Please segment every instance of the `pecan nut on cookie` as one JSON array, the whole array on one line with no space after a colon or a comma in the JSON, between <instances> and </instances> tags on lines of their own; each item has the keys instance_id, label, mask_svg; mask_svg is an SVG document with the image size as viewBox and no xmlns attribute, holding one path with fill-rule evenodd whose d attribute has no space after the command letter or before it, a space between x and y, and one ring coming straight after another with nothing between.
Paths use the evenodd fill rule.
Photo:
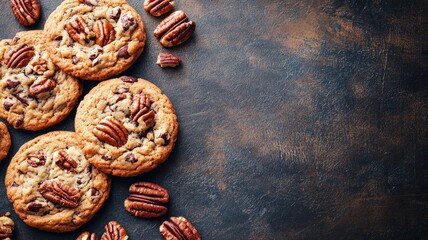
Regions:
<instances>
[{"instance_id":1,"label":"pecan nut on cookie","mask_svg":"<svg viewBox=\"0 0 428 240\"><path fill-rule=\"evenodd\" d=\"M88 80L103 80L118 74L130 67L142 52L145 46L146 36L143 23L138 13L124 0L65 0L52 13L47 20L44 29L47 34L46 39L46 47L51 57L56 65L66 72L77 77Z\"/></svg>"},{"instance_id":2,"label":"pecan nut on cookie","mask_svg":"<svg viewBox=\"0 0 428 240\"><path fill-rule=\"evenodd\" d=\"M101 171L117 176L134 176L151 170L166 160L173 148L178 135L178 124L175 110L167 96L162 93L160 89L153 84L145 80L132 77L122 77L102 82L92 89L81 102L76 113L75 126L76 131L82 138L85 143L84 150L88 157L88 161Z\"/></svg>"},{"instance_id":3,"label":"pecan nut on cookie","mask_svg":"<svg viewBox=\"0 0 428 240\"><path fill-rule=\"evenodd\" d=\"M108 197L110 192L110 178L89 164L82 149L82 142L74 132L55 131L40 136L24 144L12 159L6 174L5 182L8 198L12 204L17 215L28 225L42 230L56 232L65 232L75 230L92 218Z\"/></svg>"},{"instance_id":4,"label":"pecan nut on cookie","mask_svg":"<svg viewBox=\"0 0 428 240\"><path fill-rule=\"evenodd\" d=\"M55 66L43 45L44 37L43 31L39 30L33 31L20 32L12 39L8 39L0 41L0 117L5 119L15 128L30 130L34 131L46 128L59 122L69 115L76 104L82 92L81 82L65 73Z\"/></svg>"},{"instance_id":5,"label":"pecan nut on cookie","mask_svg":"<svg viewBox=\"0 0 428 240\"><path fill-rule=\"evenodd\" d=\"M0 122L0 162L6 157L10 149L11 145L11 139L10 134L6 125L2 122Z\"/></svg>"}]
</instances>

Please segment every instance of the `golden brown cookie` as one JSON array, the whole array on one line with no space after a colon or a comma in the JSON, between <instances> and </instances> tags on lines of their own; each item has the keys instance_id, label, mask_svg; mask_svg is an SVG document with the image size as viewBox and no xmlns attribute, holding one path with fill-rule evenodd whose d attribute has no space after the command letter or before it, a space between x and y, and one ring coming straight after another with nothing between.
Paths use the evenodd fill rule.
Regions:
<instances>
[{"instance_id":1,"label":"golden brown cookie","mask_svg":"<svg viewBox=\"0 0 428 240\"><path fill-rule=\"evenodd\" d=\"M88 80L103 80L118 74L129 68L142 52L144 48L146 37L143 23L138 13L124 0L64 0L49 17L46 22L44 29L46 33L46 46L52 59L61 69L70 74L77 77Z\"/></svg>"},{"instance_id":2,"label":"golden brown cookie","mask_svg":"<svg viewBox=\"0 0 428 240\"><path fill-rule=\"evenodd\" d=\"M5 181L7 195L17 214L27 225L46 231L59 232L73 231L90 220L101 207L110 194L110 180L108 176L90 165L84 154L79 136L72 132L57 131L42 135L24 144L12 159L7 171Z\"/></svg>"},{"instance_id":3,"label":"golden brown cookie","mask_svg":"<svg viewBox=\"0 0 428 240\"><path fill-rule=\"evenodd\" d=\"M0 239L5 240L11 240L13 236L13 232L15 227L15 225L13 221L10 217L10 213L8 212L4 215L0 214Z\"/></svg>"},{"instance_id":4,"label":"golden brown cookie","mask_svg":"<svg viewBox=\"0 0 428 240\"><path fill-rule=\"evenodd\" d=\"M0 121L0 162L6 157L9 151L11 144L11 138L7 127L4 123Z\"/></svg>"},{"instance_id":5,"label":"golden brown cookie","mask_svg":"<svg viewBox=\"0 0 428 240\"><path fill-rule=\"evenodd\" d=\"M75 126L76 131L82 138L85 143L84 149L90 163L103 172L117 176L134 176L151 170L166 160L173 148L178 134L178 124L175 110L167 96L162 93L160 89L153 84L145 80L132 77L122 77L102 82L92 89L81 102L76 113Z\"/></svg>"},{"instance_id":6,"label":"golden brown cookie","mask_svg":"<svg viewBox=\"0 0 428 240\"><path fill-rule=\"evenodd\" d=\"M5 119L15 128L30 130L38 130L46 128L55 124L62 120L69 114L76 104L82 92L82 87L80 82L76 79L65 73L55 66L43 45L44 37L44 32L38 29L33 31L20 32L12 39L8 39L0 41L0 117Z\"/></svg>"}]
</instances>

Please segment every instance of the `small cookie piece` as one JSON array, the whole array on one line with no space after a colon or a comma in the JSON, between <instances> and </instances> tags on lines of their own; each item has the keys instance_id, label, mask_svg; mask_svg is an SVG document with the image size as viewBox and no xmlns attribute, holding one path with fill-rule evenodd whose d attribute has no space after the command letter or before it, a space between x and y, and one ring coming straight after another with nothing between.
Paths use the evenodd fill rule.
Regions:
<instances>
[{"instance_id":1,"label":"small cookie piece","mask_svg":"<svg viewBox=\"0 0 428 240\"><path fill-rule=\"evenodd\" d=\"M146 36L142 20L138 13L124 0L65 0L52 13L47 20L44 29L46 33L46 46L51 57L56 65L66 72L74 76L87 80L103 80L118 74L129 68L142 52L145 46Z\"/></svg>"},{"instance_id":2,"label":"small cookie piece","mask_svg":"<svg viewBox=\"0 0 428 240\"><path fill-rule=\"evenodd\" d=\"M201 240L201 236L193 225L193 224L189 222L186 218L182 217L171 217L169 222L168 220L163 222L159 228L160 232L164 239L169 240L177 240L186 239L197 240Z\"/></svg>"},{"instance_id":3,"label":"small cookie piece","mask_svg":"<svg viewBox=\"0 0 428 240\"><path fill-rule=\"evenodd\" d=\"M6 157L8 153L11 146L11 139L7 126L2 122L0 122L0 162Z\"/></svg>"},{"instance_id":4,"label":"small cookie piece","mask_svg":"<svg viewBox=\"0 0 428 240\"><path fill-rule=\"evenodd\" d=\"M0 41L0 117L5 119L15 128L37 131L49 127L63 120L72 110L76 104L82 92L82 85L78 80L64 73L56 67L50 58L43 44L45 34L40 30L20 32L12 39L8 39Z\"/></svg>"},{"instance_id":5,"label":"small cookie piece","mask_svg":"<svg viewBox=\"0 0 428 240\"><path fill-rule=\"evenodd\" d=\"M14 223L12 219L10 217L10 213L8 212L4 215L0 214L0 239L5 240L11 240L13 236L14 227Z\"/></svg>"},{"instance_id":6,"label":"small cookie piece","mask_svg":"<svg viewBox=\"0 0 428 240\"><path fill-rule=\"evenodd\" d=\"M128 238L128 236L126 230L116 221L110 221L105 227L105 231L101 238L101 240L127 240Z\"/></svg>"},{"instance_id":7,"label":"small cookie piece","mask_svg":"<svg viewBox=\"0 0 428 240\"><path fill-rule=\"evenodd\" d=\"M89 164L84 154L79 136L72 132L54 131L40 136L24 144L12 159L7 171L5 181L7 195L17 214L27 225L46 231L57 232L73 231L91 219L108 197L110 192L110 178Z\"/></svg>"},{"instance_id":8,"label":"small cookie piece","mask_svg":"<svg viewBox=\"0 0 428 240\"><path fill-rule=\"evenodd\" d=\"M84 150L88 157L88 161L100 170L106 173L121 177L134 176L152 170L159 164L165 161L174 147L178 133L178 124L175 110L167 96L162 93L160 89L153 84L143 79L125 76L120 78L113 79L102 82L92 89L81 102L76 113L75 126L76 132L81 136L85 143Z\"/></svg>"}]
</instances>

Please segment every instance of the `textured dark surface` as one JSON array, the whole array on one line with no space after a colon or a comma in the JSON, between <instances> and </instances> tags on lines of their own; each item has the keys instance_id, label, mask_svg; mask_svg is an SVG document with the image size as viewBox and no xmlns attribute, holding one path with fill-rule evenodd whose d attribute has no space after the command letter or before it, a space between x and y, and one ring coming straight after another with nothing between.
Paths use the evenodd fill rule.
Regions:
<instances>
[{"instance_id":1,"label":"textured dark surface","mask_svg":"<svg viewBox=\"0 0 428 240\"><path fill-rule=\"evenodd\" d=\"M131 239L161 239L158 229L162 221L168 216L184 216L194 223L204 239L425 239L428 235L428 34L428 1L274 0L231 1L177 0L175 9L184 10L197 25L196 32L187 43L171 49L163 49L151 33L162 18L153 18L143 11L143 0L131 0L131 4L142 15L148 35L147 47L138 61L125 74L142 77L155 83L170 97L176 108L180 124L179 140L170 158L154 171L134 178L113 178L111 197L99 213L78 231L65 234L46 233L27 227L15 214L5 195L4 176L8 163L21 144L45 132L55 130L73 130L74 113L57 126L38 132L12 130L13 146L9 155L0 165L0 212L11 211L17 226L15 239L75 239L84 229L102 234L104 225L110 220L118 220L127 230ZM124 210L123 204L129 185L140 180L156 182L170 191L171 199L167 216L149 220L134 218ZM49 14L61 1L42 0L42 16L35 27L23 28L14 18L7 1L0 1L0 38L12 38L17 31L41 28ZM159 51L171 52L182 58L183 66L176 69L161 69L155 63ZM85 82L85 94L97 83Z\"/></svg>"}]
</instances>

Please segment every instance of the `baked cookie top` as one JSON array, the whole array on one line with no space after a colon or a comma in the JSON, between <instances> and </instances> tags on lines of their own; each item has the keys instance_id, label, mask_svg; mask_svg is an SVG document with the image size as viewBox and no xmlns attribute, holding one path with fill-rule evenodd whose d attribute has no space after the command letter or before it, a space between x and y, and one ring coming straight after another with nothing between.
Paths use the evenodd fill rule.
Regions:
<instances>
[{"instance_id":1,"label":"baked cookie top","mask_svg":"<svg viewBox=\"0 0 428 240\"><path fill-rule=\"evenodd\" d=\"M118 74L129 68L142 52L144 48L146 37L143 23L138 13L124 0L65 0L52 13L47 20L44 29L46 33L46 46L51 57L56 65L66 72L77 77L88 80L103 80Z\"/></svg>"},{"instance_id":2,"label":"baked cookie top","mask_svg":"<svg viewBox=\"0 0 428 240\"><path fill-rule=\"evenodd\" d=\"M11 144L11 138L7 127L4 123L0 121L0 162L6 157L9 151Z\"/></svg>"},{"instance_id":3,"label":"baked cookie top","mask_svg":"<svg viewBox=\"0 0 428 240\"><path fill-rule=\"evenodd\" d=\"M63 72L57 68L49 57L47 52L43 45L44 33L40 30L20 32L12 39L8 39L0 41L0 117L5 119L16 128L31 130L39 130L53 125L64 119L70 112L76 104L82 92L82 88L81 84L78 80Z\"/></svg>"},{"instance_id":4,"label":"baked cookie top","mask_svg":"<svg viewBox=\"0 0 428 240\"><path fill-rule=\"evenodd\" d=\"M55 131L40 136L24 144L12 159L7 171L5 181L7 195L19 217L28 225L42 230L56 232L63 232L75 230L92 218L108 197L110 192L110 180L108 176L90 165L87 160L82 149L82 143L77 135L73 132Z\"/></svg>"},{"instance_id":5,"label":"baked cookie top","mask_svg":"<svg viewBox=\"0 0 428 240\"><path fill-rule=\"evenodd\" d=\"M175 110L167 96L163 94L157 86L143 79L137 79L133 77L122 77L102 82L92 89L81 102L76 113L75 126L76 131L82 138L85 143L84 150L88 157L88 161L101 171L117 176L134 176L152 170L159 164L166 160L173 148L177 138L178 130L178 124Z\"/></svg>"}]
</instances>

